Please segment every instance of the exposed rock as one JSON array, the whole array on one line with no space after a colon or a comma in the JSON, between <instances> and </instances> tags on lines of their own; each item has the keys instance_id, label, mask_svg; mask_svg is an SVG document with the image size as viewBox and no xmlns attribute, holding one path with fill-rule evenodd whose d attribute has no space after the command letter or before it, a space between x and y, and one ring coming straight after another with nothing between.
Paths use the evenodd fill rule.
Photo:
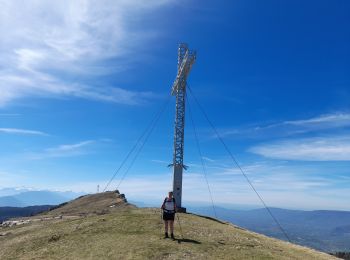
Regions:
<instances>
[{"instance_id":1,"label":"exposed rock","mask_svg":"<svg viewBox=\"0 0 350 260\"><path fill-rule=\"evenodd\" d=\"M55 242L59 240L61 236L59 234L55 234L53 235L49 238L48 242Z\"/></svg>"}]
</instances>

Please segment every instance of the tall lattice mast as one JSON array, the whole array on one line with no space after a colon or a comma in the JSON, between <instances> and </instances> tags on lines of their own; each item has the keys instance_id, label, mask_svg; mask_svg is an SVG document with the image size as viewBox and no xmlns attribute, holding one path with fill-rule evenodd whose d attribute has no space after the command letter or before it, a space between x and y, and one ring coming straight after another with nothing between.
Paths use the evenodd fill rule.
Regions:
<instances>
[{"instance_id":1,"label":"tall lattice mast","mask_svg":"<svg viewBox=\"0 0 350 260\"><path fill-rule=\"evenodd\" d=\"M190 72L192 66L195 61L196 57L196 52L192 50L189 50L187 44L183 43L179 45L178 52L178 69L176 78L174 83L172 87L172 95L176 96L175 126L174 133L174 141L173 164L173 190L174 196L176 200L177 205L180 211L186 211L186 209L182 207L182 180L183 170L185 167L183 163L184 149L184 137L185 115L185 101L187 78Z\"/></svg>"}]
</instances>

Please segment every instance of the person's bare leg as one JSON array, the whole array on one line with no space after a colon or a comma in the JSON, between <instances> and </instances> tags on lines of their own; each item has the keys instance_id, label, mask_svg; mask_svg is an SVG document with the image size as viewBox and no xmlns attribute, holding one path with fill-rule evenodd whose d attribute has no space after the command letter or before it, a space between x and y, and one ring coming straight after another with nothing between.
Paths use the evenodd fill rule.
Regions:
<instances>
[{"instance_id":1,"label":"person's bare leg","mask_svg":"<svg viewBox=\"0 0 350 260\"><path fill-rule=\"evenodd\" d=\"M168 221L165 220L164 222L165 226L165 236L168 237Z\"/></svg>"},{"instance_id":2,"label":"person's bare leg","mask_svg":"<svg viewBox=\"0 0 350 260\"><path fill-rule=\"evenodd\" d=\"M168 233L168 221L165 220L164 222L165 226L165 232Z\"/></svg>"},{"instance_id":3,"label":"person's bare leg","mask_svg":"<svg viewBox=\"0 0 350 260\"><path fill-rule=\"evenodd\" d=\"M169 221L171 234L172 238L175 238L173 237L174 227L174 221Z\"/></svg>"}]
</instances>

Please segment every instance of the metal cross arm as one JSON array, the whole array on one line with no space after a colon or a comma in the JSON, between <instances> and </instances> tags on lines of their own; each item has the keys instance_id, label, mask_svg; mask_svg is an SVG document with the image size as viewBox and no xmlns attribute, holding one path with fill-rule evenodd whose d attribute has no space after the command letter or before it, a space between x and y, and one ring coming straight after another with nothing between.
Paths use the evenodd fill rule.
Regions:
<instances>
[{"instance_id":1,"label":"metal cross arm","mask_svg":"<svg viewBox=\"0 0 350 260\"><path fill-rule=\"evenodd\" d=\"M183 58L180 58L181 60L180 66L179 66L177 75L172 87L172 95L175 95L177 90L180 88L184 88L184 84L186 83L187 78L194 63L196 59L196 52L191 50L191 51L187 49L186 45L186 50L184 55Z\"/></svg>"}]
</instances>

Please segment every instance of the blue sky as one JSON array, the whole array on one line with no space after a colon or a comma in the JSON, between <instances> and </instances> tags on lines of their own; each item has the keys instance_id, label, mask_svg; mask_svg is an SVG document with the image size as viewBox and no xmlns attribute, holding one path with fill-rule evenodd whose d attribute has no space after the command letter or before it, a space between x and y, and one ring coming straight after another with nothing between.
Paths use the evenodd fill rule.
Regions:
<instances>
[{"instance_id":1,"label":"blue sky","mask_svg":"<svg viewBox=\"0 0 350 260\"><path fill-rule=\"evenodd\" d=\"M1 1L0 6L0 187L25 187L35 189L66 190L94 192L98 184L103 188L144 129L167 98L176 75L177 47L180 42L186 42L197 51L197 60L187 82L258 191L270 206L307 209L338 209L349 210L350 182L350 3L344 0L334 1L176 1L172 0L98 1L87 1ZM172 161L172 144L175 101L173 97L135 164L119 188L132 200L151 202L160 201L171 185L171 170L165 166ZM189 105L193 113L215 203L259 205L259 201L232 163L190 96ZM184 177L183 205L197 201L207 204L210 200L195 144L193 129L187 116L185 147L185 163L190 166ZM115 188L124 170L109 187Z\"/></svg>"}]
</instances>

